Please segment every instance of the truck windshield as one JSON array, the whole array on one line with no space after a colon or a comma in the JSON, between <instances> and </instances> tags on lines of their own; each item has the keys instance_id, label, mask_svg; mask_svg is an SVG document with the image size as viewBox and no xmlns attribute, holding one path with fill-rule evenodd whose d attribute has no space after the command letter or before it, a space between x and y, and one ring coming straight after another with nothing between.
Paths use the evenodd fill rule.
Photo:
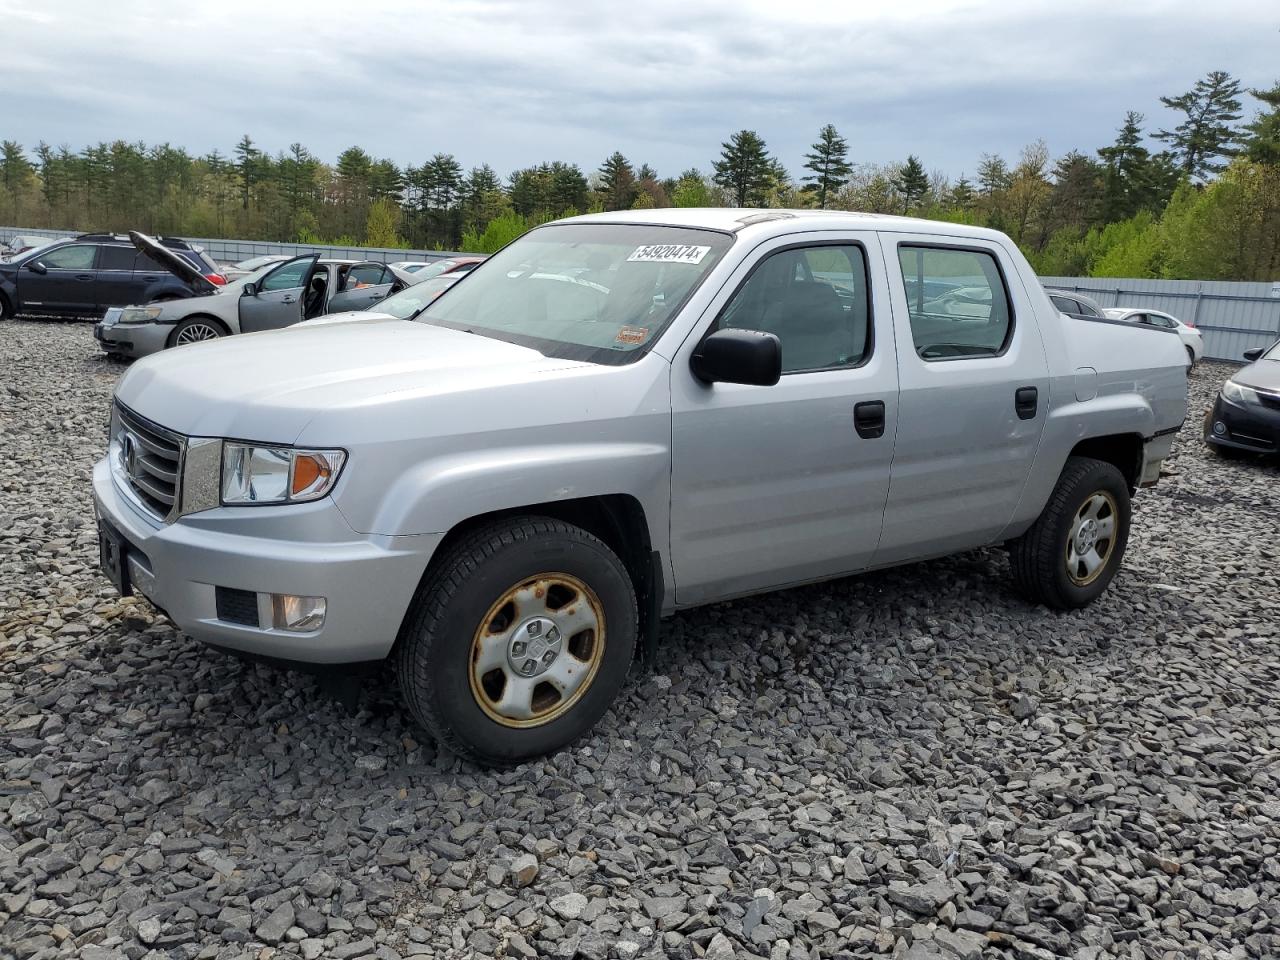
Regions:
<instances>
[{"instance_id":1,"label":"truck windshield","mask_svg":"<svg viewBox=\"0 0 1280 960\"><path fill-rule=\"evenodd\" d=\"M536 228L477 267L468 278L434 300L414 319L529 346L551 356L609 364L625 364L643 354L733 242L732 234L690 228L647 225L570 223Z\"/></svg>"}]
</instances>

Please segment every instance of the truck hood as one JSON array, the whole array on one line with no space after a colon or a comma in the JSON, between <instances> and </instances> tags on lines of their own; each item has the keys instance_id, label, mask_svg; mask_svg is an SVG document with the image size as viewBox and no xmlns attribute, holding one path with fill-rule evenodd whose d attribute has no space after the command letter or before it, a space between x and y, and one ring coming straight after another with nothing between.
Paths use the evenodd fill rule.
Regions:
<instances>
[{"instance_id":1,"label":"truck hood","mask_svg":"<svg viewBox=\"0 0 1280 960\"><path fill-rule=\"evenodd\" d=\"M372 408L395 402L400 396L446 393L546 379L569 370L595 365L546 357L536 350L473 334L422 323L365 315L366 319L237 336L167 350L136 362L118 384L116 398L144 418L187 435L247 439L267 443L292 444L317 414L343 409Z\"/></svg>"}]
</instances>

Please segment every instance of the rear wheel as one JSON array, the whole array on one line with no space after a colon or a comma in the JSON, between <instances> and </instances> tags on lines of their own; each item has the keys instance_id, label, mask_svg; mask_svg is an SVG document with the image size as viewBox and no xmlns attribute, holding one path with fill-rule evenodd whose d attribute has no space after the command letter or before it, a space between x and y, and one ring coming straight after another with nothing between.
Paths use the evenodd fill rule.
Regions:
<instances>
[{"instance_id":1,"label":"rear wheel","mask_svg":"<svg viewBox=\"0 0 1280 960\"><path fill-rule=\"evenodd\" d=\"M583 529L550 518L529 516L501 521L478 530L452 546L423 583L403 627L396 661L401 689L411 712L445 747L482 764L509 764L557 750L582 736L603 716L621 688L635 651L638 611L633 585L622 562L607 545Z\"/></svg>"},{"instance_id":2,"label":"rear wheel","mask_svg":"<svg viewBox=\"0 0 1280 960\"><path fill-rule=\"evenodd\" d=\"M1085 606L1104 592L1121 564L1128 538L1131 515L1129 491L1124 477L1114 465L1090 458L1070 457L1044 510L1033 526L1010 546L1011 567L1016 585L1030 599L1056 609L1072 609Z\"/></svg>"},{"instance_id":3,"label":"rear wheel","mask_svg":"<svg viewBox=\"0 0 1280 960\"><path fill-rule=\"evenodd\" d=\"M1186 346L1185 348L1188 360L1188 369L1194 368L1196 360L1192 346Z\"/></svg>"},{"instance_id":4,"label":"rear wheel","mask_svg":"<svg viewBox=\"0 0 1280 960\"><path fill-rule=\"evenodd\" d=\"M183 321L177 325L168 340L168 346L171 347L210 340L226 335L227 331L218 321L202 317L195 317Z\"/></svg>"}]
</instances>

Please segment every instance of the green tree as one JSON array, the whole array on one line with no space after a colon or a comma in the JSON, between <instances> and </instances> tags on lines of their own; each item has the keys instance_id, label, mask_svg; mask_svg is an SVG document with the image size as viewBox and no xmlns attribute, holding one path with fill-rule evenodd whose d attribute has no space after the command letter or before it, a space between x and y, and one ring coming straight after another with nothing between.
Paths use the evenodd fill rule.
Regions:
<instances>
[{"instance_id":1,"label":"green tree","mask_svg":"<svg viewBox=\"0 0 1280 960\"><path fill-rule=\"evenodd\" d=\"M400 208L392 199L384 197L376 200L370 205L366 223L365 242L367 246L379 248L393 248L402 245L397 231L400 217Z\"/></svg>"},{"instance_id":2,"label":"green tree","mask_svg":"<svg viewBox=\"0 0 1280 960\"><path fill-rule=\"evenodd\" d=\"M251 189L253 184L256 180L261 158L261 153L254 145L249 135L245 133L234 149L234 153L237 159L236 165L241 184L242 198L242 206L245 211L249 208Z\"/></svg>"},{"instance_id":3,"label":"green tree","mask_svg":"<svg viewBox=\"0 0 1280 960\"><path fill-rule=\"evenodd\" d=\"M629 209L635 201L638 188L635 173L630 163L621 152L616 151L603 162L598 172L600 185L598 190L604 209L609 211Z\"/></svg>"},{"instance_id":4,"label":"green tree","mask_svg":"<svg viewBox=\"0 0 1280 960\"><path fill-rule=\"evenodd\" d=\"M899 168L893 182L896 190L902 201L902 210L905 214L918 204L929 190L929 178L920 160L914 155L909 155L906 162Z\"/></svg>"},{"instance_id":5,"label":"green tree","mask_svg":"<svg viewBox=\"0 0 1280 960\"><path fill-rule=\"evenodd\" d=\"M1224 165L1214 161L1223 156L1230 156L1237 134L1232 125L1241 117L1241 84L1224 71L1213 71L1193 85L1192 90L1175 97L1160 97L1161 102L1168 108L1182 112L1185 118L1171 131L1162 129L1154 134L1155 138L1169 143L1179 162L1183 175L1189 178L1203 180L1208 174L1220 172Z\"/></svg>"},{"instance_id":6,"label":"green tree","mask_svg":"<svg viewBox=\"0 0 1280 960\"><path fill-rule=\"evenodd\" d=\"M852 168L847 158L848 144L832 124L827 124L820 130L819 139L811 147L810 152L806 154L804 168L812 172L802 178L807 185L804 189L815 194L819 209L826 209L828 196L838 191L847 181Z\"/></svg>"},{"instance_id":7,"label":"green tree","mask_svg":"<svg viewBox=\"0 0 1280 960\"><path fill-rule=\"evenodd\" d=\"M767 195L774 182L774 169L764 141L753 131L744 129L734 134L723 144L720 158L714 162L714 181L729 191L736 207L764 205L767 200Z\"/></svg>"},{"instance_id":8,"label":"green tree","mask_svg":"<svg viewBox=\"0 0 1280 960\"><path fill-rule=\"evenodd\" d=\"M21 198L35 169L26 156L21 145L11 140L4 140L0 145L0 184L3 188L4 196L3 216L8 223L16 223Z\"/></svg>"},{"instance_id":9,"label":"green tree","mask_svg":"<svg viewBox=\"0 0 1280 960\"><path fill-rule=\"evenodd\" d=\"M1275 165L1280 163L1280 81L1267 90L1253 89L1249 91L1252 96L1262 102L1267 109L1258 113L1254 120L1245 127L1247 134L1243 143L1245 154L1251 161Z\"/></svg>"},{"instance_id":10,"label":"green tree","mask_svg":"<svg viewBox=\"0 0 1280 960\"><path fill-rule=\"evenodd\" d=\"M1102 207L1102 219L1107 222L1116 222L1128 219L1141 210L1152 208L1155 193L1155 171L1150 153L1142 144L1142 130L1143 114L1129 110L1114 143L1097 151L1105 167Z\"/></svg>"},{"instance_id":11,"label":"green tree","mask_svg":"<svg viewBox=\"0 0 1280 960\"><path fill-rule=\"evenodd\" d=\"M973 209L976 199L976 195L970 181L962 174L950 190L945 199L945 206L956 210L969 211Z\"/></svg>"},{"instance_id":12,"label":"green tree","mask_svg":"<svg viewBox=\"0 0 1280 960\"><path fill-rule=\"evenodd\" d=\"M714 206L714 202L711 191L701 173L696 169L692 168L683 172L675 182L670 193L672 205L679 208L702 207Z\"/></svg>"}]
</instances>

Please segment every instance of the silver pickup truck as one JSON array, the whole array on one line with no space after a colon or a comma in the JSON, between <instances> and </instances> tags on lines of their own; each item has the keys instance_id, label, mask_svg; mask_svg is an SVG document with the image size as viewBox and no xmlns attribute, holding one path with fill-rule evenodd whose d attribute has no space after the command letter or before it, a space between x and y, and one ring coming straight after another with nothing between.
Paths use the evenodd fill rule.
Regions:
<instances>
[{"instance_id":1,"label":"silver pickup truck","mask_svg":"<svg viewBox=\"0 0 1280 960\"><path fill-rule=\"evenodd\" d=\"M1186 362L1179 339L1121 323L1070 318L1056 310L1017 247L999 232L920 220L829 212L679 209L582 216L539 227L505 248L441 297L421 304L410 288L368 313L180 348L136 363L119 382L111 414L109 451L93 471L103 568L122 592L139 591L191 636L226 650L293 663L337 665L346 674L391 657L410 710L444 746L483 763L508 763L554 750L582 735L610 708L638 649L656 642L659 618L686 607L996 544L1008 546L1014 583L1030 598L1055 608L1077 608L1097 598L1119 569L1129 533L1131 493L1154 482L1186 413Z\"/></svg>"}]
</instances>

